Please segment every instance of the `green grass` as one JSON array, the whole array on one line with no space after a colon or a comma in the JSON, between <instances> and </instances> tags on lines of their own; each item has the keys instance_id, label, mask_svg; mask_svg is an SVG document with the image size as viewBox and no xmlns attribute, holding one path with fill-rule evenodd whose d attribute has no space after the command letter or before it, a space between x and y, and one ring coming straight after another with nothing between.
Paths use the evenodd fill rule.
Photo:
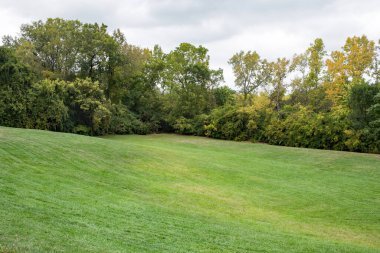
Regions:
<instances>
[{"instance_id":1,"label":"green grass","mask_svg":"<svg viewBox=\"0 0 380 253\"><path fill-rule=\"evenodd\" d=\"M243 143L173 135L117 136L98 138L51 132L6 128L0 127L0 252L345 252L380 252L380 156L376 155L282 147L261 144Z\"/></svg>"}]
</instances>

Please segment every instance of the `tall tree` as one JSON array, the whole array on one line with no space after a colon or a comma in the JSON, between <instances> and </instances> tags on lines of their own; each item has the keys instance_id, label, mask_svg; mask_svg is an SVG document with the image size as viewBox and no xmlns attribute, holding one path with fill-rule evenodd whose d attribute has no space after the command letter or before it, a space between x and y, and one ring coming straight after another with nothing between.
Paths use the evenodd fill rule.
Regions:
<instances>
[{"instance_id":1,"label":"tall tree","mask_svg":"<svg viewBox=\"0 0 380 253\"><path fill-rule=\"evenodd\" d=\"M289 65L290 61L288 59L284 58L278 58L277 61L270 63L272 76L271 81L271 89L270 96L271 100L274 104L276 110L279 111L281 108L281 102L287 90L288 85L285 81L286 78L289 72Z\"/></svg>"},{"instance_id":2,"label":"tall tree","mask_svg":"<svg viewBox=\"0 0 380 253\"><path fill-rule=\"evenodd\" d=\"M31 86L34 79L34 75L27 66L19 62L15 55L14 50L1 46L0 49L0 125L18 127L25 127L28 119L27 113L28 103L28 90Z\"/></svg>"},{"instance_id":3,"label":"tall tree","mask_svg":"<svg viewBox=\"0 0 380 253\"><path fill-rule=\"evenodd\" d=\"M80 32L79 30L81 23L76 20L65 20L58 18L49 18L44 22L40 20L29 24L22 25L21 30L21 38L19 38L18 43L23 44L30 42L33 46L33 53L37 58L45 70L44 77L58 77L66 79L71 78L75 73L79 50L79 36Z\"/></svg>"},{"instance_id":4,"label":"tall tree","mask_svg":"<svg viewBox=\"0 0 380 253\"><path fill-rule=\"evenodd\" d=\"M261 60L259 55L256 51L252 52L250 51L246 52L242 51L235 54L230 58L229 63L232 66L235 77L235 82L236 86L240 87L242 92L244 96L244 102L247 106L247 101L248 95L254 93L260 87L264 86L269 79L268 64L266 60Z\"/></svg>"},{"instance_id":5,"label":"tall tree","mask_svg":"<svg viewBox=\"0 0 380 253\"><path fill-rule=\"evenodd\" d=\"M164 85L167 90L166 98L168 99L166 103L166 109L171 117L178 118L176 117L192 118L197 115L206 112L211 109L209 103L212 89L217 87L223 79L223 74L221 69L217 70L210 69L208 50L201 46L197 47L188 43L182 43L177 48L166 55L165 60L166 70L164 76Z\"/></svg>"},{"instance_id":6,"label":"tall tree","mask_svg":"<svg viewBox=\"0 0 380 253\"><path fill-rule=\"evenodd\" d=\"M367 39L364 35L360 37L355 37L357 36L347 38L345 45L343 47L343 51L333 51L329 59L326 60L327 70L327 75L326 90L327 94L334 106L340 106L347 107L348 97L351 89L354 85L362 83L364 81L365 75L370 75L370 69L373 65L375 54L375 49L374 42Z\"/></svg>"},{"instance_id":7,"label":"tall tree","mask_svg":"<svg viewBox=\"0 0 380 253\"><path fill-rule=\"evenodd\" d=\"M368 38L364 35L360 37L355 37L357 36L347 38L346 42L343 48L346 58L346 67L347 73L353 83L357 81L359 82L363 79L363 75L368 74L369 69L373 62L375 54L375 45L373 41L368 40Z\"/></svg>"},{"instance_id":8,"label":"tall tree","mask_svg":"<svg viewBox=\"0 0 380 253\"><path fill-rule=\"evenodd\" d=\"M67 80L75 80L76 77L84 78L88 77L95 81L99 81L103 87L107 98L111 98L112 94L116 94L121 81L118 75L122 72L120 68L125 62L126 55L122 48L126 45L124 36L118 29L112 36L108 33L106 24L98 24L82 23L77 20L66 20L58 18L49 18L45 22L41 21L34 22L31 24L26 24L21 27L21 37L15 39L9 38L5 38L6 44L13 45L16 49L16 53L24 64L30 65L32 69L36 69L40 68L41 78L57 78Z\"/></svg>"},{"instance_id":9,"label":"tall tree","mask_svg":"<svg viewBox=\"0 0 380 253\"><path fill-rule=\"evenodd\" d=\"M324 49L324 45L323 40L319 38L314 40L314 41L306 51L305 53L294 56L290 65L289 68L293 73L293 78L291 82L291 85L293 89L291 96L291 101L295 104L299 103L306 106L310 106L316 109L320 107L321 101L323 101L324 91L321 86L322 81L325 67L324 62L324 58L326 54Z\"/></svg>"},{"instance_id":10,"label":"tall tree","mask_svg":"<svg viewBox=\"0 0 380 253\"><path fill-rule=\"evenodd\" d=\"M306 78L305 82L305 86L310 89L318 87L320 83L322 77L322 73L324 62L324 57L326 54L324 47L323 39L317 38L314 42L307 50L306 55L307 53L307 60L309 71Z\"/></svg>"},{"instance_id":11,"label":"tall tree","mask_svg":"<svg viewBox=\"0 0 380 253\"><path fill-rule=\"evenodd\" d=\"M336 107L342 105L348 95L348 77L346 71L345 60L345 56L343 52L337 51L333 51L330 56L330 58L326 60L327 70L327 80L325 84L326 91L327 97L331 100L333 107Z\"/></svg>"},{"instance_id":12,"label":"tall tree","mask_svg":"<svg viewBox=\"0 0 380 253\"><path fill-rule=\"evenodd\" d=\"M376 51L375 52L374 61L373 61L371 77L374 79L375 83L380 83L380 40L379 38L378 43L375 48Z\"/></svg>"}]
</instances>

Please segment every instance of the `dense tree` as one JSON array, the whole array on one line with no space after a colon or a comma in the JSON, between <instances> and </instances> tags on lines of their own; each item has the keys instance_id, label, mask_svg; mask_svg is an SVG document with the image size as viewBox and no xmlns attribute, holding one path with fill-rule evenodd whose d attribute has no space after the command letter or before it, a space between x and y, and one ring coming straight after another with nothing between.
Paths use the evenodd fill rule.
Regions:
<instances>
[{"instance_id":1,"label":"dense tree","mask_svg":"<svg viewBox=\"0 0 380 253\"><path fill-rule=\"evenodd\" d=\"M370 119L369 126L369 127L365 129L366 134L366 140L364 140L362 144L363 144L361 149L358 149L358 151L371 152L375 152L380 153L380 92L379 92L374 96L373 101L373 103L369 109L368 110ZM378 91L380 89L379 85L378 87Z\"/></svg>"},{"instance_id":2,"label":"dense tree","mask_svg":"<svg viewBox=\"0 0 380 253\"><path fill-rule=\"evenodd\" d=\"M209 102L212 94L211 90L217 87L223 78L221 70L211 70L209 64L209 57L207 53L207 49L201 46L197 47L188 43L183 43L165 56L165 70L163 78L163 84L165 92L164 95L165 102L164 107L168 122L175 122L177 118L183 117L188 119L192 119L197 115L204 113L210 110L211 106Z\"/></svg>"},{"instance_id":3,"label":"dense tree","mask_svg":"<svg viewBox=\"0 0 380 253\"><path fill-rule=\"evenodd\" d=\"M29 25L23 25L21 28L21 37L16 42L25 48L27 47L38 60L44 69L44 77L57 77L65 79L71 78L75 73L77 66L76 65L79 55L79 50L81 41L79 29L81 25L80 21L72 20L65 20L58 18L53 19L49 18L46 22L40 21L34 22ZM23 57L25 61L30 62L31 60L26 59ZM30 56L26 55L25 56L30 58Z\"/></svg>"},{"instance_id":4,"label":"dense tree","mask_svg":"<svg viewBox=\"0 0 380 253\"><path fill-rule=\"evenodd\" d=\"M15 47L17 54L23 63L28 65L34 69L40 70L42 78L58 78L71 81L78 77L81 78L90 78L95 81L99 81L103 87L107 98L110 98L113 94L117 94L117 89L119 85L118 81L125 81L119 78L121 72L120 68L125 66L130 57L126 53L127 46L124 36L118 29L112 36L108 34L106 25L83 23L77 20L66 20L58 18L49 18L45 22L39 21L21 26L20 38L6 38L5 40L7 45Z\"/></svg>"},{"instance_id":5,"label":"dense tree","mask_svg":"<svg viewBox=\"0 0 380 253\"><path fill-rule=\"evenodd\" d=\"M331 59L327 59L326 63L328 68L327 71L327 81L326 85L327 89L327 94L335 106L347 106L347 101L349 96L350 90L354 85L359 84L364 81L365 75L369 75L370 69L373 65L375 54L375 46L373 41L369 41L366 36L358 37L354 36L347 39L342 51L333 51L331 54Z\"/></svg>"},{"instance_id":6,"label":"dense tree","mask_svg":"<svg viewBox=\"0 0 380 253\"><path fill-rule=\"evenodd\" d=\"M67 94L67 83L64 81L46 79L35 83L34 83L29 91L28 102L28 120L27 127L32 128L56 131L65 131L70 124L69 119L69 109L65 102Z\"/></svg>"},{"instance_id":7,"label":"dense tree","mask_svg":"<svg viewBox=\"0 0 380 253\"><path fill-rule=\"evenodd\" d=\"M380 91L378 86L374 85L370 85L363 81L363 82L354 86L351 90L348 104L350 109L350 115L349 115L352 125L356 129L360 129L364 128L368 126L370 121L375 120L374 115L371 115L370 110L369 112L370 107L374 106L375 95Z\"/></svg>"},{"instance_id":8,"label":"dense tree","mask_svg":"<svg viewBox=\"0 0 380 253\"><path fill-rule=\"evenodd\" d=\"M0 47L0 125L19 127L25 127L28 119L27 113L28 97L28 90L31 86L34 78L33 74L28 67L21 63L15 56L14 50L4 47Z\"/></svg>"},{"instance_id":9,"label":"dense tree","mask_svg":"<svg viewBox=\"0 0 380 253\"><path fill-rule=\"evenodd\" d=\"M235 91L226 86L220 86L223 80L222 69L213 70L210 66L210 58L206 48L184 42L170 52L165 52L157 45L151 50L130 44L120 30L109 33L106 25L54 18L23 25L19 37L4 36L0 52L0 125L70 132L89 135L116 134L143 134L161 131L200 135L222 139L259 141L280 145L380 153L380 94L379 73L380 57L379 46L365 36L348 38L341 49L327 54L322 39L318 38L302 53L295 55L292 59L280 58L272 62L260 57L256 51L242 51L233 55L228 62L232 67L235 77L235 85L241 90Z\"/></svg>"},{"instance_id":10,"label":"dense tree","mask_svg":"<svg viewBox=\"0 0 380 253\"><path fill-rule=\"evenodd\" d=\"M235 91L230 88L227 86L223 86L213 89L213 96L217 107L226 105L226 104L230 103L234 103L234 97Z\"/></svg>"},{"instance_id":11,"label":"dense tree","mask_svg":"<svg viewBox=\"0 0 380 253\"><path fill-rule=\"evenodd\" d=\"M354 83L362 81L364 75L369 73L369 68L371 67L375 54L375 45L373 41L371 41L365 36L357 37L355 36L347 38L346 42L343 48L345 55L346 61L346 65L345 65L347 73L352 83Z\"/></svg>"},{"instance_id":12,"label":"dense tree","mask_svg":"<svg viewBox=\"0 0 380 253\"><path fill-rule=\"evenodd\" d=\"M106 100L104 93L98 82L94 82L88 78L86 79L77 79L73 82L67 83L67 96L69 108L71 113L70 117L74 123L72 132L77 132L94 135L97 135L106 133L108 129L110 117L109 105Z\"/></svg>"}]
</instances>

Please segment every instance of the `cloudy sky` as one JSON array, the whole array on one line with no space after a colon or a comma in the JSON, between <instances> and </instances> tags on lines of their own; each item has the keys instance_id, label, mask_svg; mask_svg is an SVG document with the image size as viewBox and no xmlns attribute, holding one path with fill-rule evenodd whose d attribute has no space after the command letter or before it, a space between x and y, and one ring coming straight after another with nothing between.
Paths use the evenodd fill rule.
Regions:
<instances>
[{"instance_id":1,"label":"cloudy sky","mask_svg":"<svg viewBox=\"0 0 380 253\"><path fill-rule=\"evenodd\" d=\"M320 37L324 40L327 50L339 49L344 43L345 39L349 36L366 34L372 40L380 40L380 0L83 0L0 0L0 36L7 35L17 35L21 24L49 17L60 17L68 19L78 19L84 22L102 22L108 25L111 31L118 27L125 33L129 43L151 48L156 44L161 45L165 51L169 51L182 42L189 42L197 45L202 44L210 50L211 62L214 68L223 68L227 85L232 85L234 77L227 61L234 53L243 50L256 50L261 56L272 60L278 57L289 57L296 53L303 52L315 38Z\"/></svg>"}]
</instances>

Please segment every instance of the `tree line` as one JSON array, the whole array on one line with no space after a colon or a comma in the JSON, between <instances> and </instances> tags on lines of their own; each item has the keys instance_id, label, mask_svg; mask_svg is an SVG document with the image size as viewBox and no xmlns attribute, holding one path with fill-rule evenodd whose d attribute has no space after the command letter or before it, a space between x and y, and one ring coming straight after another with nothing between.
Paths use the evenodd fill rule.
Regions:
<instances>
[{"instance_id":1,"label":"tree line","mask_svg":"<svg viewBox=\"0 0 380 253\"><path fill-rule=\"evenodd\" d=\"M289 146L380 153L380 46L363 35L347 38L341 50L327 53L322 39L318 38L302 53L289 58L282 58L272 61L263 58L255 51L242 51L233 55L229 61L234 73L237 91L223 85L223 70L210 68L210 57L206 48L188 43L182 43L170 52L164 52L158 45L151 50L129 44L120 29L109 34L106 25L83 23L77 20L66 20L57 18L22 25L18 37L5 36L0 51L0 125L15 127L42 129L90 135L172 132L232 140L247 140Z\"/></svg>"}]
</instances>

